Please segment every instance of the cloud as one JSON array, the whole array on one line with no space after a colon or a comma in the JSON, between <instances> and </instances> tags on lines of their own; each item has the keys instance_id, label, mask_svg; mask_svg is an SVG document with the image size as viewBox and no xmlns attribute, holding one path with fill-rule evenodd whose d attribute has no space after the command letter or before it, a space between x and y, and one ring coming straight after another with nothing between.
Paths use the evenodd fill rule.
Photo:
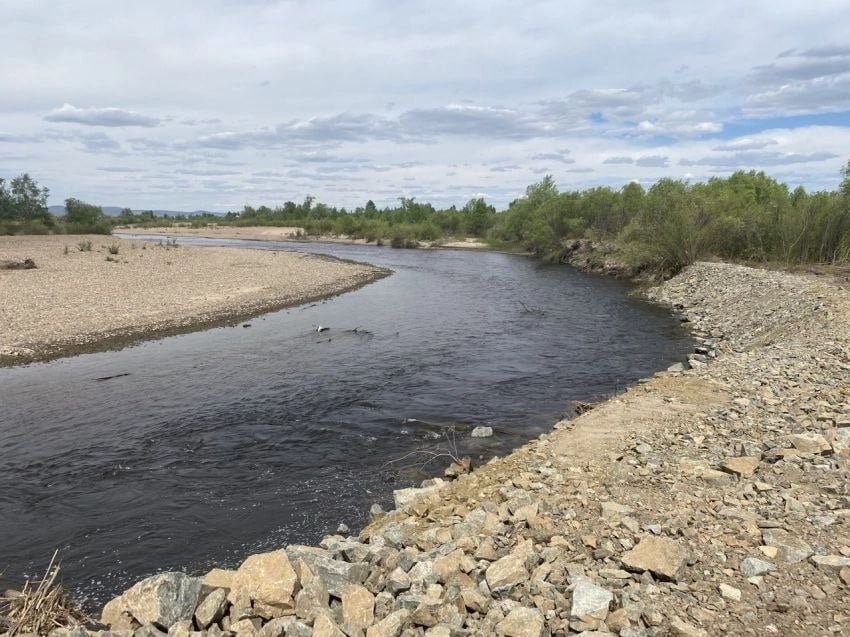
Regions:
<instances>
[{"instance_id":1,"label":"cloud","mask_svg":"<svg viewBox=\"0 0 850 637\"><path fill-rule=\"evenodd\" d=\"M443 107L411 110L404 113L398 119L399 127L409 136L436 136L499 137L517 139L550 136L563 130L558 123L544 119L533 113L512 109L461 104L453 104Z\"/></svg>"},{"instance_id":2,"label":"cloud","mask_svg":"<svg viewBox=\"0 0 850 637\"><path fill-rule=\"evenodd\" d=\"M712 150L719 151L736 151L759 150L779 143L773 139L761 139L741 138L714 147Z\"/></svg>"},{"instance_id":3,"label":"cloud","mask_svg":"<svg viewBox=\"0 0 850 637\"><path fill-rule=\"evenodd\" d=\"M16 134L0 132L0 143L13 143L18 144L39 143L43 141L41 137L37 135Z\"/></svg>"},{"instance_id":4,"label":"cloud","mask_svg":"<svg viewBox=\"0 0 850 637\"><path fill-rule=\"evenodd\" d=\"M669 159L667 156L653 155L645 156L640 157L635 160L635 165L642 167L667 167L669 164Z\"/></svg>"},{"instance_id":5,"label":"cloud","mask_svg":"<svg viewBox=\"0 0 850 637\"><path fill-rule=\"evenodd\" d=\"M82 143L81 150L87 153L112 153L121 149L120 143L107 135L100 132L94 133L82 133L77 136L77 140Z\"/></svg>"},{"instance_id":6,"label":"cloud","mask_svg":"<svg viewBox=\"0 0 850 637\"><path fill-rule=\"evenodd\" d=\"M563 151L553 152L538 153L531 156L531 160L538 161L555 161L566 164L574 164L576 160L568 156L570 150L561 150Z\"/></svg>"},{"instance_id":7,"label":"cloud","mask_svg":"<svg viewBox=\"0 0 850 637\"><path fill-rule=\"evenodd\" d=\"M159 125L161 120L134 112L116 108L78 108L66 102L61 108L55 109L43 117L46 122L73 123L91 126L118 127L130 127L134 126L145 127L154 127Z\"/></svg>"},{"instance_id":8,"label":"cloud","mask_svg":"<svg viewBox=\"0 0 850 637\"><path fill-rule=\"evenodd\" d=\"M850 73L841 75L822 77L782 85L778 88L751 95L747 97L742 110L744 115L751 118L758 117L785 116L848 111L850 107Z\"/></svg>"},{"instance_id":9,"label":"cloud","mask_svg":"<svg viewBox=\"0 0 850 637\"><path fill-rule=\"evenodd\" d=\"M602 163L605 164L612 164L616 165L623 164L634 164L634 159L630 157L626 156L613 156L605 159Z\"/></svg>"},{"instance_id":10,"label":"cloud","mask_svg":"<svg viewBox=\"0 0 850 637\"><path fill-rule=\"evenodd\" d=\"M653 122L645 120L637 124L636 131L641 134L659 136L687 136L708 134L721 132L724 129L722 123L711 121L697 121L693 122L681 121Z\"/></svg>"},{"instance_id":11,"label":"cloud","mask_svg":"<svg viewBox=\"0 0 850 637\"><path fill-rule=\"evenodd\" d=\"M837 154L823 151L808 153L787 152L787 153L769 151L739 152L727 155L709 156L695 160L685 159L680 160L679 164L683 166L703 166L725 168L733 168L738 167L745 168L778 166L823 161L838 158Z\"/></svg>"}]
</instances>

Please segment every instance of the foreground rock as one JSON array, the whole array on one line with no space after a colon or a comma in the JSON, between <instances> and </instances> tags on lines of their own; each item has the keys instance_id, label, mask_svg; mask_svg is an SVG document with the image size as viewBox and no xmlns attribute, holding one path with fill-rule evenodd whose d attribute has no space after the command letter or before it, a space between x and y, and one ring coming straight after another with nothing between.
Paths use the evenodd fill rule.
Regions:
<instances>
[{"instance_id":1,"label":"foreground rock","mask_svg":"<svg viewBox=\"0 0 850 637\"><path fill-rule=\"evenodd\" d=\"M682 313L698 338L698 348L681 371L661 373L569 422L557 423L553 432L450 482L433 482L401 494L396 512L375 511L375 520L356 537L328 535L318 548L296 546L249 559L234 573L209 573L195 609L187 610L194 588L186 584L170 608L152 591L172 589L148 586L138 589L153 598L128 606L129 592L103 610L114 630L135 631L136 637L154 636L172 618L171 636L205 629L207 635L394 637L500 635L511 637L582 634L657 637L672 635L850 635L850 454L844 432L850 428L850 293L826 281L720 264L698 264L648 294Z\"/></svg>"}]
</instances>

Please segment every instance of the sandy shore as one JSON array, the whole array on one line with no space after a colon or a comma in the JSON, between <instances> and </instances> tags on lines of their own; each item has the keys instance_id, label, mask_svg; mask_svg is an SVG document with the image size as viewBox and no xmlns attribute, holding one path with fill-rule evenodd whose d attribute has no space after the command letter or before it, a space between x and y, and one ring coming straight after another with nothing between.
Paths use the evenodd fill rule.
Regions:
<instances>
[{"instance_id":1,"label":"sandy shore","mask_svg":"<svg viewBox=\"0 0 850 637\"><path fill-rule=\"evenodd\" d=\"M329 235L315 236L298 236L302 228L294 227L273 227L257 226L245 227L223 226L212 226L204 228L169 227L146 228L142 229L120 228L115 231L120 232L180 237L185 236L230 239L237 239L261 241L274 241L297 240L358 245L376 245L376 242L369 242L365 239L346 236L333 236ZM465 238L440 242L420 242L419 248L432 248L478 250L487 250L491 249L489 245L482 241L474 238Z\"/></svg>"},{"instance_id":2,"label":"sandy shore","mask_svg":"<svg viewBox=\"0 0 850 637\"><path fill-rule=\"evenodd\" d=\"M0 260L32 258L38 267L33 270L0 270L0 364L17 364L119 346L146 338L193 330L250 317L269 311L345 292L386 275L388 271L363 264L304 254L224 248L188 248L122 240L103 236L29 236L25 237L0 237ZM78 246L90 240L92 251L81 251ZM108 248L118 245L118 254L111 255Z\"/></svg>"}]
</instances>

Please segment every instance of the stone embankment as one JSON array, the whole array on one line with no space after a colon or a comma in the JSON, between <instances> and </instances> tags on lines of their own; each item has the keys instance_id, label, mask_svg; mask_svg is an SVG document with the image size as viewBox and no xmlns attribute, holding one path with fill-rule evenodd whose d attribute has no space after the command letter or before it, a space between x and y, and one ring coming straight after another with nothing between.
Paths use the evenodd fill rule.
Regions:
<instances>
[{"instance_id":1,"label":"stone embankment","mask_svg":"<svg viewBox=\"0 0 850 637\"><path fill-rule=\"evenodd\" d=\"M421 489L398 492L395 512L373 511L374 521L355 537L342 533L326 537L318 547L294 546L249 558L235 571L216 570L201 578L166 573L141 582L105 607L101 621L115 634L140 637L207 635L415 637L589 635L652 636L850 634L850 293L829 281L721 264L699 263L648 293L651 298L671 306L689 322L700 344L688 363L657 375L504 457L490 462L450 480L432 480Z\"/></svg>"}]
</instances>

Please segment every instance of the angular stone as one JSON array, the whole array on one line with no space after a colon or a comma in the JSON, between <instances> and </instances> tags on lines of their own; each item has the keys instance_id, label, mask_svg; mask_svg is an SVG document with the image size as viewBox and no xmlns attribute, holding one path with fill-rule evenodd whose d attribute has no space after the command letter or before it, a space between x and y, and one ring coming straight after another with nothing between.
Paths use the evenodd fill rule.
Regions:
<instances>
[{"instance_id":1,"label":"angular stone","mask_svg":"<svg viewBox=\"0 0 850 637\"><path fill-rule=\"evenodd\" d=\"M199 599L201 588L201 579L177 572L172 572L156 575L141 581L128 590L121 596L128 612L142 625L151 624L166 629L178 621L191 619Z\"/></svg>"},{"instance_id":2,"label":"angular stone","mask_svg":"<svg viewBox=\"0 0 850 637\"><path fill-rule=\"evenodd\" d=\"M294 607L293 597L298 587L297 575L285 551L281 550L249 556L237 570L232 580L232 586L227 599L235 605L246 600L253 600L255 608L258 604L273 617L280 617L290 613Z\"/></svg>"},{"instance_id":3,"label":"angular stone","mask_svg":"<svg viewBox=\"0 0 850 637\"><path fill-rule=\"evenodd\" d=\"M227 598L227 591L222 588L217 588L205 597L198 605L194 614L195 621L199 628L203 630L209 627L211 624L216 623L225 615L229 604Z\"/></svg>"},{"instance_id":4,"label":"angular stone","mask_svg":"<svg viewBox=\"0 0 850 637\"><path fill-rule=\"evenodd\" d=\"M759 558L752 557L748 557L741 561L740 569L742 574L746 577L752 577L759 576L772 571L776 568L773 564Z\"/></svg>"},{"instance_id":5,"label":"angular stone","mask_svg":"<svg viewBox=\"0 0 850 637\"><path fill-rule=\"evenodd\" d=\"M400 510L404 509L412 504L417 500L435 494L447 484L441 479L435 477L433 486L418 488L409 488L397 490L393 492L394 501L396 508Z\"/></svg>"},{"instance_id":6,"label":"angular stone","mask_svg":"<svg viewBox=\"0 0 850 637\"><path fill-rule=\"evenodd\" d=\"M679 618L675 618L670 621L670 634L676 637L707 637L708 633L704 630L693 625Z\"/></svg>"},{"instance_id":7,"label":"angular stone","mask_svg":"<svg viewBox=\"0 0 850 637\"><path fill-rule=\"evenodd\" d=\"M167 632L168 637L189 637L190 633L193 632L193 625L191 620L181 620L172 625Z\"/></svg>"},{"instance_id":8,"label":"angular stone","mask_svg":"<svg viewBox=\"0 0 850 637\"><path fill-rule=\"evenodd\" d=\"M232 581L237 571L217 568L213 568L206 574L202 578L202 584L207 587L215 589L216 588L223 588L229 590L232 586Z\"/></svg>"},{"instance_id":9,"label":"angular stone","mask_svg":"<svg viewBox=\"0 0 850 637\"><path fill-rule=\"evenodd\" d=\"M305 562L313 573L321 579L329 593L335 597L341 598L343 590L350 584L362 584L369 575L370 567L368 563L351 563L333 559L327 551L311 547L296 545L292 545L285 549L291 560L296 563L300 560Z\"/></svg>"},{"instance_id":10,"label":"angular stone","mask_svg":"<svg viewBox=\"0 0 850 637\"><path fill-rule=\"evenodd\" d=\"M477 588L466 588L460 591L461 599L466 608L472 611L486 614L490 604L490 598L486 596Z\"/></svg>"},{"instance_id":11,"label":"angular stone","mask_svg":"<svg viewBox=\"0 0 850 637\"><path fill-rule=\"evenodd\" d=\"M439 582L446 583L452 575L461 571L461 562L464 556L464 552L459 548L447 555L436 558L433 562L433 571L437 576Z\"/></svg>"},{"instance_id":12,"label":"angular stone","mask_svg":"<svg viewBox=\"0 0 850 637\"><path fill-rule=\"evenodd\" d=\"M777 560L788 563L796 563L805 560L813 554L813 550L806 542L799 538L780 528L762 529L762 536L764 544L777 548Z\"/></svg>"},{"instance_id":13,"label":"angular stone","mask_svg":"<svg viewBox=\"0 0 850 637\"><path fill-rule=\"evenodd\" d=\"M496 626L496 634L500 637L542 637L545 633L545 621L541 612L537 609L522 607L516 607L501 621Z\"/></svg>"},{"instance_id":14,"label":"angular stone","mask_svg":"<svg viewBox=\"0 0 850 637\"><path fill-rule=\"evenodd\" d=\"M487 568L485 577L488 585L491 591L495 592L512 587L525 580L529 574L525 566L525 557L512 553L498 560Z\"/></svg>"},{"instance_id":15,"label":"angular stone","mask_svg":"<svg viewBox=\"0 0 850 637\"><path fill-rule=\"evenodd\" d=\"M631 515L635 511L632 507L609 501L601 503L601 516L606 519L619 518Z\"/></svg>"},{"instance_id":16,"label":"angular stone","mask_svg":"<svg viewBox=\"0 0 850 637\"><path fill-rule=\"evenodd\" d=\"M761 458L753 456L742 456L738 457L731 457L726 459L722 466L723 470L739 476L743 478L749 478L754 474L760 463Z\"/></svg>"},{"instance_id":17,"label":"angular stone","mask_svg":"<svg viewBox=\"0 0 850 637\"><path fill-rule=\"evenodd\" d=\"M346 631L350 633L354 630L364 630L374 623L374 615L375 597L369 590L360 585L347 585L342 594L342 624Z\"/></svg>"},{"instance_id":18,"label":"angular stone","mask_svg":"<svg viewBox=\"0 0 850 637\"><path fill-rule=\"evenodd\" d=\"M133 633L134 637L166 637L167 633L161 630L158 626L149 623L139 628Z\"/></svg>"},{"instance_id":19,"label":"angular stone","mask_svg":"<svg viewBox=\"0 0 850 637\"><path fill-rule=\"evenodd\" d=\"M740 601L742 596L741 590L733 587L724 583L721 583L718 588L720 593L723 598L733 601Z\"/></svg>"},{"instance_id":20,"label":"angular stone","mask_svg":"<svg viewBox=\"0 0 850 637\"><path fill-rule=\"evenodd\" d=\"M832 447L823 435L814 433L801 433L789 436L789 439L794 448L801 453L819 454L831 451Z\"/></svg>"},{"instance_id":21,"label":"angular stone","mask_svg":"<svg viewBox=\"0 0 850 637\"><path fill-rule=\"evenodd\" d=\"M312 629L312 637L345 637L345 633L328 617L324 615L318 615L315 619Z\"/></svg>"},{"instance_id":22,"label":"angular stone","mask_svg":"<svg viewBox=\"0 0 850 637\"><path fill-rule=\"evenodd\" d=\"M403 627L411 612L405 608L391 613L381 621L368 628L366 632L366 637L398 637L401 633Z\"/></svg>"},{"instance_id":23,"label":"angular stone","mask_svg":"<svg viewBox=\"0 0 850 637\"><path fill-rule=\"evenodd\" d=\"M820 568L828 570L832 570L839 571L843 568L850 567L850 557L848 557L837 555L829 555L825 556L817 555L810 556L810 561Z\"/></svg>"},{"instance_id":24,"label":"angular stone","mask_svg":"<svg viewBox=\"0 0 850 637\"><path fill-rule=\"evenodd\" d=\"M678 579L687 559L687 554L684 548L676 541L665 538L648 535L644 535L637 546L622 556L621 561L627 570L640 572L649 571L654 575L662 579L674 581Z\"/></svg>"},{"instance_id":25,"label":"angular stone","mask_svg":"<svg viewBox=\"0 0 850 637\"><path fill-rule=\"evenodd\" d=\"M592 620L604 621L608 614L610 604L613 600L613 594L604 588L593 584L590 580L583 578L578 581L573 592L570 618L583 621Z\"/></svg>"},{"instance_id":26,"label":"angular stone","mask_svg":"<svg viewBox=\"0 0 850 637\"><path fill-rule=\"evenodd\" d=\"M411 580L407 573L400 568L396 568L387 576L386 583L386 589L394 595L409 589L411 586Z\"/></svg>"}]
</instances>

